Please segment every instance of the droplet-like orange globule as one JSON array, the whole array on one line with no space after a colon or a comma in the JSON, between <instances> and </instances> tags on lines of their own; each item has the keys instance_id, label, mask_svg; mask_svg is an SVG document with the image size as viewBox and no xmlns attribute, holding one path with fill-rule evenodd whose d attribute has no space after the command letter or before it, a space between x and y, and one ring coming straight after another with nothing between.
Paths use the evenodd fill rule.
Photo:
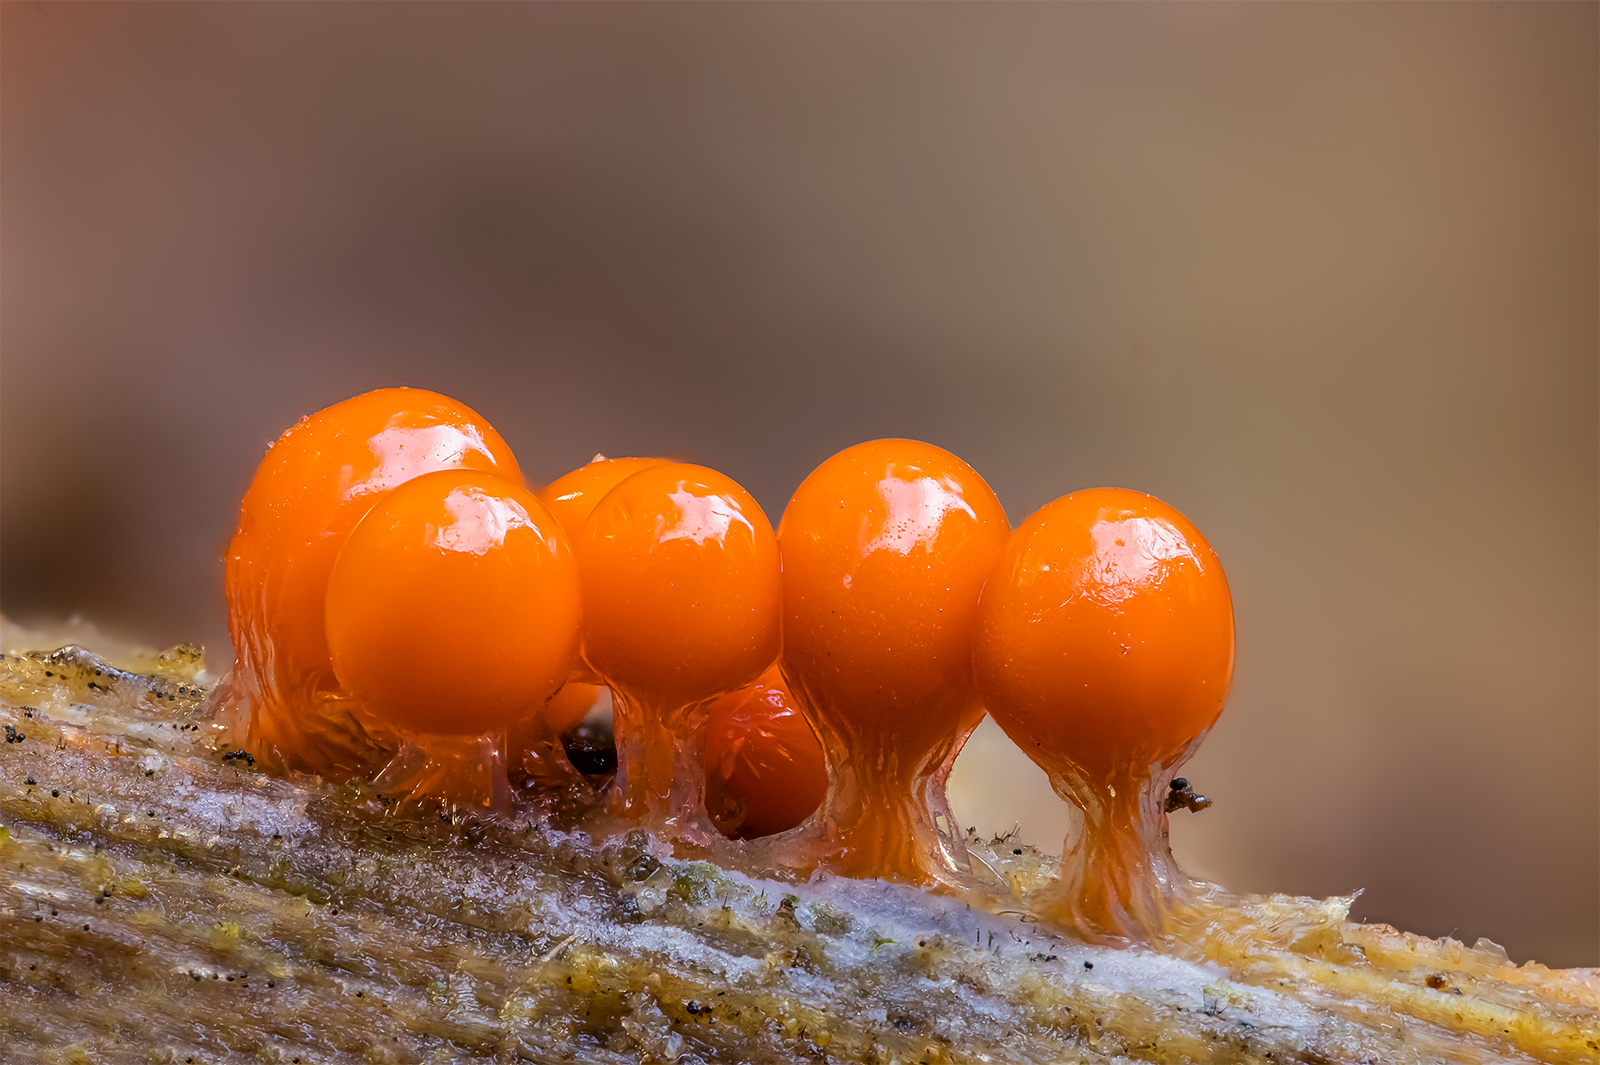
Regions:
<instances>
[{"instance_id":1,"label":"droplet-like orange globule","mask_svg":"<svg viewBox=\"0 0 1600 1065\"><path fill-rule=\"evenodd\" d=\"M776 537L758 503L731 478L703 466L675 463L646 468L622 480L596 504L576 545L582 582L584 655L591 667L612 689L619 766L610 808L622 816L679 832L704 813L701 749L706 706L712 698L750 684L778 654L780 577Z\"/></svg>"},{"instance_id":2,"label":"droplet-like orange globule","mask_svg":"<svg viewBox=\"0 0 1600 1065\"><path fill-rule=\"evenodd\" d=\"M374 506L350 534L332 569L326 596L326 627L333 669L343 688L394 730L408 734L474 735L504 730L516 717L535 712L566 680L577 655L579 594L576 562L560 526L529 490L493 475L466 471L441 471L420 476L393 490Z\"/></svg>"},{"instance_id":3,"label":"droplet-like orange globule","mask_svg":"<svg viewBox=\"0 0 1600 1065\"><path fill-rule=\"evenodd\" d=\"M828 790L827 768L820 743L785 685L777 666L772 666L751 686L720 696L710 707L706 730L705 760L708 808L715 823L726 836L749 838L770 836L797 827L818 808Z\"/></svg>"},{"instance_id":4,"label":"droplet-like orange globule","mask_svg":"<svg viewBox=\"0 0 1600 1065\"><path fill-rule=\"evenodd\" d=\"M1235 662L1231 595L1219 559L1199 531L1178 511L1148 494L1119 489L1093 489L1073 493L1041 508L1017 529L982 594L973 653L976 678L990 713L1013 740L1048 773L1057 791L1084 810L1084 830L1065 847L1061 878L1043 901L1046 910L1092 937L1123 941L1160 937L1168 908L1187 883L1171 858L1166 833L1165 795L1172 775L1222 713Z\"/></svg>"},{"instance_id":5,"label":"droplet-like orange globule","mask_svg":"<svg viewBox=\"0 0 1600 1065\"><path fill-rule=\"evenodd\" d=\"M248 709L248 724L241 739L257 758L271 764L343 778L385 755L385 744L342 709L323 624L327 584L336 558L353 528L383 494L422 474L444 469L476 469L519 483L522 475L508 445L480 415L450 398L422 389L384 388L348 399L300 420L270 447L241 503L240 522L226 554L226 590L236 663L219 696Z\"/></svg>"},{"instance_id":6,"label":"droplet-like orange globule","mask_svg":"<svg viewBox=\"0 0 1600 1065\"><path fill-rule=\"evenodd\" d=\"M952 760L983 714L971 673L971 639L980 591L1010 532L1003 508L986 482L961 459L931 444L908 440L880 440L856 445L829 458L806 478L786 508L779 534L783 565L783 675L815 728L826 753L832 782L806 862L843 874L924 883L948 880L964 871L965 850L950 818L943 790Z\"/></svg>"}]
</instances>

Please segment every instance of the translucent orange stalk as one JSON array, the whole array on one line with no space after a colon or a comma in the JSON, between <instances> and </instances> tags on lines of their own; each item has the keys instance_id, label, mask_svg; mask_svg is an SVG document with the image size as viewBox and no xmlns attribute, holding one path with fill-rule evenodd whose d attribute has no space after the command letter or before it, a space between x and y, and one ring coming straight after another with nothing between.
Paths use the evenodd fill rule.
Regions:
<instances>
[{"instance_id":1,"label":"translucent orange stalk","mask_svg":"<svg viewBox=\"0 0 1600 1065\"><path fill-rule=\"evenodd\" d=\"M783 562L784 619L782 673L819 736L830 768L830 791L796 862L849 876L880 877L916 884L957 881L966 871L965 849L945 801L945 782L956 754L983 716L971 669L971 640L980 589L1004 546L1010 527L992 490L970 466L939 447L911 440L879 440L851 447L824 462L801 484L786 510L779 533Z\"/></svg>"},{"instance_id":2,"label":"translucent orange stalk","mask_svg":"<svg viewBox=\"0 0 1600 1065\"><path fill-rule=\"evenodd\" d=\"M761 508L735 481L713 470L687 463L647 467L623 480L596 504L576 545L583 587L583 648L588 663L612 690L619 767L609 806L614 814L677 834L710 828L705 816L702 747L707 705L717 696L750 684L774 659L778 652L780 579L776 538Z\"/></svg>"},{"instance_id":3,"label":"translucent orange stalk","mask_svg":"<svg viewBox=\"0 0 1600 1065\"><path fill-rule=\"evenodd\" d=\"M1189 883L1173 861L1167 837L1167 784L1222 712L1232 677L1234 637L1231 597L1220 562L1201 534L1181 513L1151 496L1119 489L1092 489L1064 496L1035 513L1013 535L981 598L973 654L976 677L989 712L1014 741L1048 773L1056 791L1083 811L1083 831L1065 842L1060 879L1031 902L1040 913L1076 929L1090 941L1150 941L1166 934L1171 906L1185 896Z\"/></svg>"}]
</instances>

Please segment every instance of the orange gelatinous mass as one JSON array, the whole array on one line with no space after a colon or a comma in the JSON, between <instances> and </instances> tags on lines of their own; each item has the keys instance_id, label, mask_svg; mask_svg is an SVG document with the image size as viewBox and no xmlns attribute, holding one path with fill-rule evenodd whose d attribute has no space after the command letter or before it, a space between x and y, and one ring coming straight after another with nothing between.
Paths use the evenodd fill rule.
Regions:
<instances>
[{"instance_id":1,"label":"orange gelatinous mass","mask_svg":"<svg viewBox=\"0 0 1600 1065\"><path fill-rule=\"evenodd\" d=\"M718 698L710 707L706 730L707 801L714 820L726 835L750 838L772 835L798 826L820 806L828 787L827 767L820 744L775 667L770 668L751 686Z\"/></svg>"},{"instance_id":2,"label":"orange gelatinous mass","mask_svg":"<svg viewBox=\"0 0 1600 1065\"><path fill-rule=\"evenodd\" d=\"M1173 772L1215 722L1226 701L1234 664L1234 629L1230 591L1219 560L1200 532L1177 510L1146 494L1118 488L1075 492L1040 509L1015 532L982 595L973 653L976 677L989 712L1013 740L1048 773L1058 792L1085 810L1084 833L1065 848L1062 877L1046 907L1090 936L1118 940L1154 938L1162 933L1166 908L1184 889L1182 874L1172 862L1166 836L1165 790Z\"/></svg>"},{"instance_id":3,"label":"orange gelatinous mass","mask_svg":"<svg viewBox=\"0 0 1600 1065\"><path fill-rule=\"evenodd\" d=\"M949 819L943 788L951 761L984 714L971 675L971 641L979 594L1010 532L1003 508L985 481L965 462L934 445L908 440L879 440L854 446L828 459L803 482L784 513L779 535L783 562L783 675L820 736L834 778L812 858L833 872L925 883L948 878L964 865L964 849Z\"/></svg>"},{"instance_id":4,"label":"orange gelatinous mass","mask_svg":"<svg viewBox=\"0 0 1600 1065\"><path fill-rule=\"evenodd\" d=\"M521 473L509 447L481 416L450 398L422 389L384 388L348 399L300 420L267 451L241 504L240 523L226 554L226 589L236 664L222 695L249 706L250 720L245 742L257 757L286 767L343 776L362 768L373 754L372 745L335 707L338 686L331 667L323 618L329 574L350 530L383 494L418 475L444 469L477 469L520 483Z\"/></svg>"},{"instance_id":5,"label":"orange gelatinous mass","mask_svg":"<svg viewBox=\"0 0 1600 1065\"><path fill-rule=\"evenodd\" d=\"M343 687L373 715L401 734L473 735L504 730L518 717L536 712L566 680L576 659L580 601L576 563L561 527L529 490L494 475L458 470L425 474L393 490L374 506L350 534L333 567L326 595L326 630L333 668Z\"/></svg>"},{"instance_id":6,"label":"orange gelatinous mass","mask_svg":"<svg viewBox=\"0 0 1600 1065\"><path fill-rule=\"evenodd\" d=\"M734 480L706 467L677 463L646 468L621 481L594 509L576 546L582 581L584 654L589 664L612 689L619 764L612 809L637 820L687 811L691 817L704 811L700 751L706 702L750 683L774 660L778 652L780 577L776 538L760 506Z\"/></svg>"}]
</instances>

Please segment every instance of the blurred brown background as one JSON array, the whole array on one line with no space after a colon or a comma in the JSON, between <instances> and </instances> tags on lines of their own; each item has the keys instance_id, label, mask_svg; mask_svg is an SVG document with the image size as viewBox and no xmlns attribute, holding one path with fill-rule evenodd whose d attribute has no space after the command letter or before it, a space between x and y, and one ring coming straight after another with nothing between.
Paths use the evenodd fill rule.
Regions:
<instances>
[{"instance_id":1,"label":"blurred brown background","mask_svg":"<svg viewBox=\"0 0 1600 1065\"><path fill-rule=\"evenodd\" d=\"M0 12L2 608L21 620L81 613L154 644L200 638L226 664L219 556L264 445L301 414L378 384L413 383L459 396L499 426L534 479L549 479L596 453L682 453L722 468L749 486L774 517L809 468L841 445L886 434L928 438L964 456L989 477L1015 521L1066 490L1105 483L1145 488L1188 512L1222 554L1235 589L1241 649L1233 702L1189 774L1218 805L1174 825L1181 859L1234 888L1324 894L1366 888L1356 913L1432 934L1490 937L1554 965L1600 964L1600 719L1597 634L1598 13L1595 4L977 6L7 5ZM1031 765L986 730L960 764L954 795L966 818L1056 847L1066 816Z\"/></svg>"}]
</instances>

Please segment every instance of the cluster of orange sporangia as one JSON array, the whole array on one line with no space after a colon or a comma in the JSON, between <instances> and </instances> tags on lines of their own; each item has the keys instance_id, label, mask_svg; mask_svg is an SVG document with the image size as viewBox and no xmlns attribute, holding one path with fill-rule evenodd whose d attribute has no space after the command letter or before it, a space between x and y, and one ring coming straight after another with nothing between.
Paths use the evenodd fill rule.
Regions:
<instances>
[{"instance_id":1,"label":"cluster of orange sporangia","mask_svg":"<svg viewBox=\"0 0 1600 1065\"><path fill-rule=\"evenodd\" d=\"M693 851L727 835L776 839L763 853L790 867L923 884L961 884L967 860L943 795L954 756L987 711L1086 816L1044 909L1092 933L1134 936L1154 930L1179 877L1165 847L1166 784L1223 709L1233 666L1232 602L1219 561L1198 531L1177 511L1142 492L1093 488L1057 498L1013 531L993 490L966 462L931 444L901 439L864 442L828 458L795 491L776 533L757 502L731 478L703 466L650 458L597 459L534 492L504 441L477 413L438 393L394 387L359 395L301 420L270 447L247 493L227 559L227 593L236 661L218 703L246 711L245 745L267 765L345 778L362 774L387 789L503 808L521 796L582 793L589 785L567 762L559 737L609 687L619 762L600 804L613 824L644 824Z\"/></svg>"}]
</instances>

